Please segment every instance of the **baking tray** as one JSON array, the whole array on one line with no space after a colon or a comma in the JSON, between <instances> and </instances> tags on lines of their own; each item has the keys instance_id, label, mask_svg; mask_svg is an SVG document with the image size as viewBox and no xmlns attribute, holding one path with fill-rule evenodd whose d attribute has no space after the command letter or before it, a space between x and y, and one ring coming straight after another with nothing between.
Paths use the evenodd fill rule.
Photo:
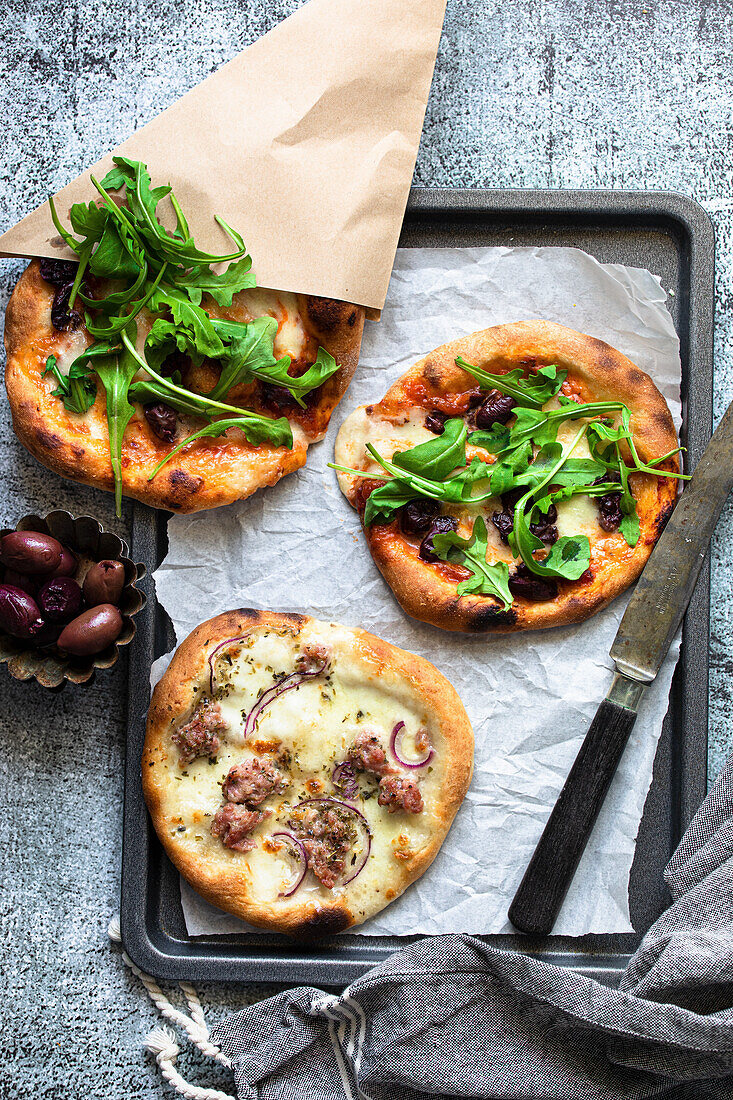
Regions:
<instances>
[{"instance_id":1,"label":"baking tray","mask_svg":"<svg viewBox=\"0 0 733 1100\"><path fill-rule=\"evenodd\" d=\"M669 306L681 341L685 460L693 468L711 435L714 238L711 222L699 205L683 195L661 192L631 193L594 191L453 190L413 189L399 242L403 246L541 245L576 246L605 262L619 262L652 270L671 294ZM181 910L178 875L165 856L148 819L141 790L140 762L149 692L149 667L153 658L171 648L172 637L168 618L152 598L137 619L138 631L130 670L122 870L121 938L130 956L143 970L161 979L297 983L343 986L413 938L340 935L306 947L276 935L256 933L221 937L188 937ZM676 672L639 836L630 882L630 907L635 933L535 939L512 934L485 937L496 947L526 951L559 965L574 967L607 983L615 982L643 933L670 902L662 878L664 866L705 793L707 773L709 593L709 566L705 566L686 617L681 658ZM135 504L132 544L136 560L143 560L152 572L166 551L166 515Z\"/></svg>"}]
</instances>

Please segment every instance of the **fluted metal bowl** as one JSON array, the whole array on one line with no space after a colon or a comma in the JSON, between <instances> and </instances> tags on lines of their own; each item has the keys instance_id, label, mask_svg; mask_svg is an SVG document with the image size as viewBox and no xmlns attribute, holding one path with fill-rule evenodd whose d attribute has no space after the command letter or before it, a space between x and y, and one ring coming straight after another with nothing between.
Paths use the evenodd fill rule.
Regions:
<instances>
[{"instance_id":1,"label":"fluted metal bowl","mask_svg":"<svg viewBox=\"0 0 733 1100\"><path fill-rule=\"evenodd\" d=\"M82 568L86 561L117 560L124 565L125 583L119 602L119 609L123 619L122 630L116 641L97 654L81 657L61 653L55 646L41 648L32 646L27 640L14 638L0 631L0 663L6 663L11 676L22 681L34 679L43 687L57 689L69 681L75 684L90 683L97 669L108 669L117 662L120 647L129 644L135 633L133 618L145 604L147 598L134 584L145 574L145 566L130 559L127 544L115 534L105 530L97 520L89 516L75 517L66 511L56 509L42 518L33 514L22 517L15 527L0 529L0 537L13 531L36 531L50 535L78 554Z\"/></svg>"}]
</instances>

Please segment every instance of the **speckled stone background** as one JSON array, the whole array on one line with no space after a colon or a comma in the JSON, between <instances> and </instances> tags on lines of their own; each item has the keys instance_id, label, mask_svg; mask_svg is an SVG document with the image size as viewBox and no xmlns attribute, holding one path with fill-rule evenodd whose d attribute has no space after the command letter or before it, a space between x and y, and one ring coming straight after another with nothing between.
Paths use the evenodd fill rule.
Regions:
<instances>
[{"instance_id":1,"label":"speckled stone background","mask_svg":"<svg viewBox=\"0 0 733 1100\"><path fill-rule=\"evenodd\" d=\"M450 0L415 178L418 185L451 186L671 189L696 197L715 220L718 249L715 385L717 419L733 396L731 239L733 159L733 2L724 0ZM106 942L106 923L118 905L124 728L125 661L88 690L49 695L0 675L0 722L3 990L0 1096L137 1100L171 1094L140 1045L157 1016ZM7 0L0 15L0 98L2 110L0 229L9 226L298 6L297 0L160 0L146 5L134 0ZM63 481L39 467L14 438L6 406L0 401L1 521L57 506L94 514L124 535L127 523L114 520L111 497ZM711 650L710 776L715 776L728 750L733 658L730 618L733 506L723 516L713 550L713 614ZM212 1020L259 991L208 987L202 993ZM227 1086L227 1078L185 1056L179 1066L192 1080ZM0 260L2 309L23 264Z\"/></svg>"}]
</instances>

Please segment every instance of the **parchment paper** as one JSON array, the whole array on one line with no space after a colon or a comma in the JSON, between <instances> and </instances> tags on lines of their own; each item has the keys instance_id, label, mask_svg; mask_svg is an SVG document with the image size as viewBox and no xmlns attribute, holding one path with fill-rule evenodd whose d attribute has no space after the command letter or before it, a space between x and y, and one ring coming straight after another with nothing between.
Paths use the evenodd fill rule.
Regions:
<instances>
[{"instance_id":1,"label":"parchment paper","mask_svg":"<svg viewBox=\"0 0 733 1100\"><path fill-rule=\"evenodd\" d=\"M600 263L575 249L483 248L479 249L399 250L381 323L367 325L360 366L324 441L312 449L305 469L239 505L169 521L170 552L155 576L158 597L173 619L179 641L202 619L238 605L296 611L364 628L430 659L455 685L474 725L476 740L475 776L466 800L433 866L404 896L358 930L362 934L402 933L497 932L508 929L507 908L593 715L613 678L608 653L628 598L624 597L581 626L493 638L449 634L409 619L400 609L367 553L357 517L338 491L335 474L327 468L339 424L356 405L379 399L393 380L433 346L491 324L540 317L564 323L612 343L650 374L664 394L679 424L679 347L659 280L647 271ZM633 735L555 928L558 934L629 931L628 882L635 842L679 647L677 642L644 700ZM182 895L188 930L193 934L242 930L243 923L214 909L183 884Z\"/></svg>"},{"instance_id":2,"label":"parchment paper","mask_svg":"<svg viewBox=\"0 0 733 1100\"><path fill-rule=\"evenodd\" d=\"M231 243L213 220L217 213L244 235L259 285L341 299L380 309L384 301L412 177L447 0L311 0L124 142L113 152L148 164L154 184L171 182L200 247L229 253ZM46 202L0 238L0 256L73 256L56 234ZM58 193L57 206L63 219L71 204L97 198L88 175L101 179L111 166L112 152Z\"/></svg>"}]
</instances>

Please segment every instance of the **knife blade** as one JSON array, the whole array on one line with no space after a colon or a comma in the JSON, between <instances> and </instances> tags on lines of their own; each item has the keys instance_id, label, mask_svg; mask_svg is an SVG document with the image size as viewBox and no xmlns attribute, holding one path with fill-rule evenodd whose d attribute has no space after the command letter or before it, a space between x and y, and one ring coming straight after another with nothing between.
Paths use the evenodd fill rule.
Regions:
<instances>
[{"instance_id":1,"label":"knife blade","mask_svg":"<svg viewBox=\"0 0 733 1100\"><path fill-rule=\"evenodd\" d=\"M731 403L713 435L644 568L623 617L610 653L617 671L607 697L602 700L509 909L509 919L519 931L544 936L551 932L627 743L645 687L654 680L687 609L709 547L710 540L733 484L733 407Z\"/></svg>"}]
</instances>

